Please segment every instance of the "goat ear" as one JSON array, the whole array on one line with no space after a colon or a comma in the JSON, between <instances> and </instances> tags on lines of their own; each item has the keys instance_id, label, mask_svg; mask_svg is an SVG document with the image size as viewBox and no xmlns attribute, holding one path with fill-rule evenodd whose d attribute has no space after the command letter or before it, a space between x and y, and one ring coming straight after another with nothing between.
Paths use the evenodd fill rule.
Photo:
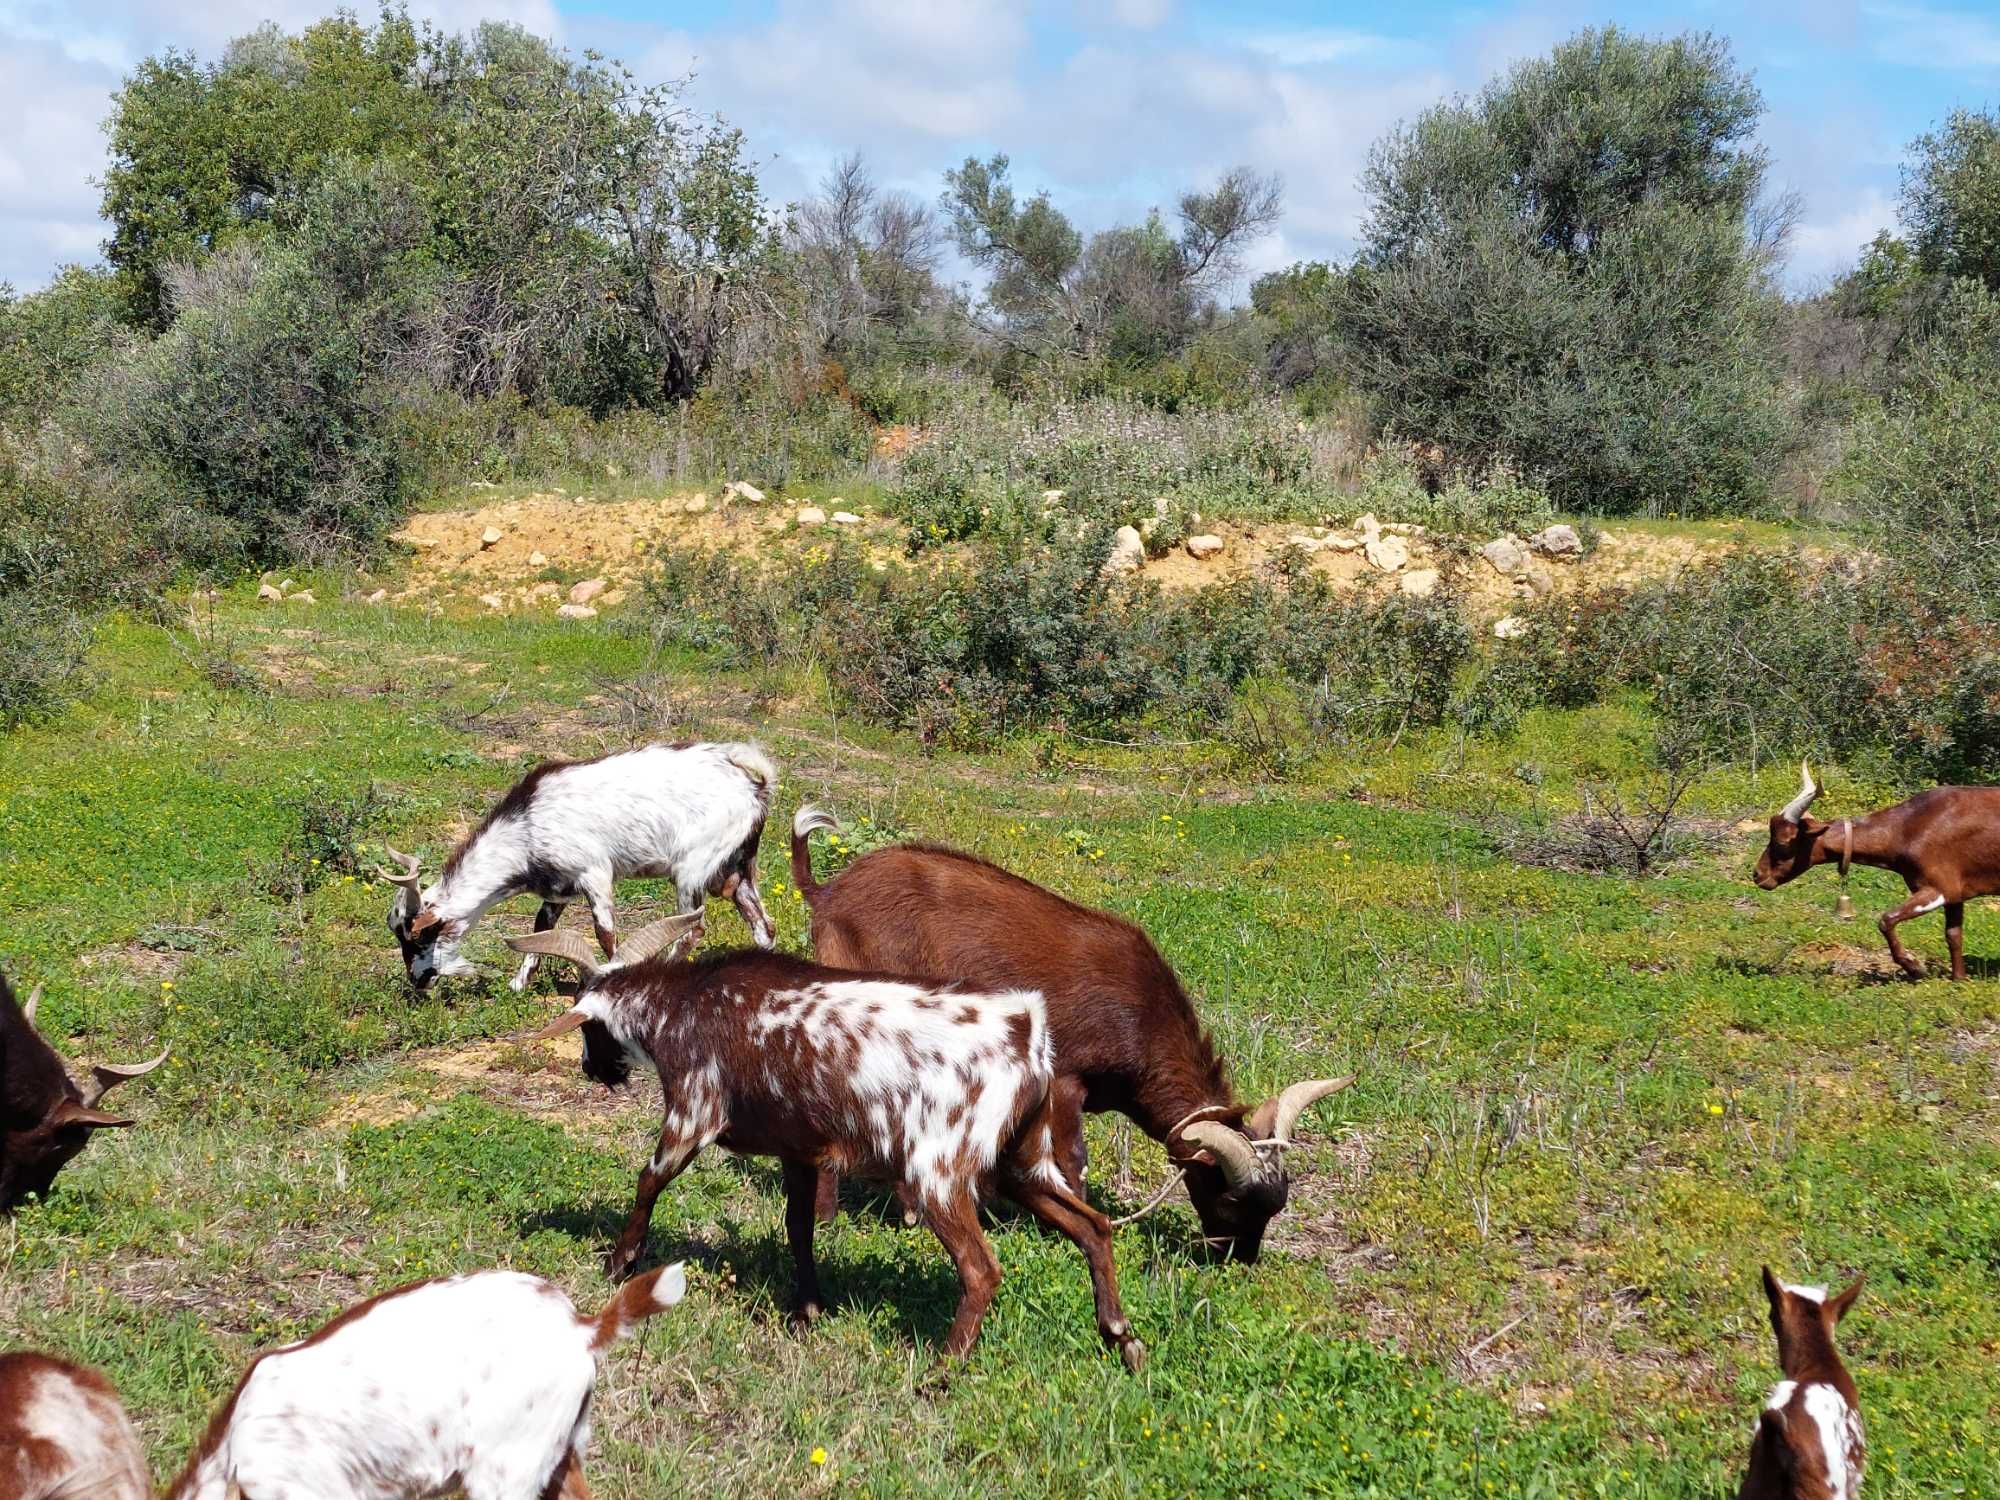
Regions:
<instances>
[{"instance_id":1,"label":"goat ear","mask_svg":"<svg viewBox=\"0 0 2000 1500\"><path fill-rule=\"evenodd\" d=\"M1762 1282L1765 1292L1770 1313L1774 1323L1780 1317L1784 1302L1784 1287L1769 1266L1765 1264L1761 1271Z\"/></svg>"},{"instance_id":2,"label":"goat ear","mask_svg":"<svg viewBox=\"0 0 2000 1500\"><path fill-rule=\"evenodd\" d=\"M408 935L413 938L439 926L442 920L434 908L425 908L414 917L409 926Z\"/></svg>"},{"instance_id":3,"label":"goat ear","mask_svg":"<svg viewBox=\"0 0 2000 1500\"><path fill-rule=\"evenodd\" d=\"M31 1028L35 1025L38 1006L43 993L43 985L37 984L31 990L22 1006L23 1016Z\"/></svg>"},{"instance_id":4,"label":"goat ear","mask_svg":"<svg viewBox=\"0 0 2000 1500\"><path fill-rule=\"evenodd\" d=\"M1860 1293L1865 1279L1865 1275L1858 1275L1850 1285L1827 1301L1826 1309L1832 1323L1837 1326Z\"/></svg>"},{"instance_id":5,"label":"goat ear","mask_svg":"<svg viewBox=\"0 0 2000 1500\"><path fill-rule=\"evenodd\" d=\"M572 1009L565 1012L553 1022L531 1035L528 1039L534 1041L549 1040L575 1030L587 1023L591 1018L587 1013L579 1009Z\"/></svg>"},{"instance_id":6,"label":"goat ear","mask_svg":"<svg viewBox=\"0 0 2000 1500\"><path fill-rule=\"evenodd\" d=\"M46 1118L45 1124L50 1128L78 1125L94 1129L130 1127L136 1122L131 1118L114 1115L66 1098L59 1102Z\"/></svg>"}]
</instances>

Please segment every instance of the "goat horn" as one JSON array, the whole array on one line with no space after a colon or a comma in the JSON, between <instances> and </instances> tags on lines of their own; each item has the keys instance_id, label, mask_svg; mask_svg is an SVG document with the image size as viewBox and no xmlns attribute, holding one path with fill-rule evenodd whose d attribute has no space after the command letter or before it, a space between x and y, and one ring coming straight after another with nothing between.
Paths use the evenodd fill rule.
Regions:
<instances>
[{"instance_id":1,"label":"goat horn","mask_svg":"<svg viewBox=\"0 0 2000 1500\"><path fill-rule=\"evenodd\" d=\"M1810 805L1819 794L1820 789L1811 774L1808 763L1802 759L1801 765L1802 781L1799 793L1781 810L1781 817L1793 823L1798 823Z\"/></svg>"},{"instance_id":2,"label":"goat horn","mask_svg":"<svg viewBox=\"0 0 2000 1500\"><path fill-rule=\"evenodd\" d=\"M549 1040L577 1029L588 1022L590 1017L586 1012L573 1008L566 1011L551 1023L530 1035L527 1039L533 1041Z\"/></svg>"},{"instance_id":3,"label":"goat horn","mask_svg":"<svg viewBox=\"0 0 2000 1500\"><path fill-rule=\"evenodd\" d=\"M24 1018L32 1028L35 1023L37 1010L43 991L43 985L38 984L33 987L22 1006Z\"/></svg>"},{"instance_id":4,"label":"goat horn","mask_svg":"<svg viewBox=\"0 0 2000 1500\"><path fill-rule=\"evenodd\" d=\"M171 1052L169 1047L149 1061L139 1064L124 1065L114 1064L98 1064L91 1067L96 1086L85 1092L82 1102L85 1108L94 1107L110 1089L131 1079L146 1075L163 1064Z\"/></svg>"},{"instance_id":5,"label":"goat horn","mask_svg":"<svg viewBox=\"0 0 2000 1500\"><path fill-rule=\"evenodd\" d=\"M1241 1189L1262 1175L1262 1165L1249 1140L1238 1131L1218 1121L1202 1120L1184 1126L1178 1134L1180 1140L1194 1147L1205 1149L1212 1155L1233 1189Z\"/></svg>"},{"instance_id":6,"label":"goat horn","mask_svg":"<svg viewBox=\"0 0 2000 1500\"><path fill-rule=\"evenodd\" d=\"M1282 1142L1289 1142L1292 1130L1302 1112L1319 1101L1350 1086L1358 1075L1350 1074L1339 1078L1303 1081L1289 1086L1253 1111L1247 1123L1253 1134Z\"/></svg>"},{"instance_id":7,"label":"goat horn","mask_svg":"<svg viewBox=\"0 0 2000 1500\"><path fill-rule=\"evenodd\" d=\"M691 937L699 938L704 926L704 911L698 910L657 920L616 943L615 958L621 966L639 963L661 951Z\"/></svg>"},{"instance_id":8,"label":"goat horn","mask_svg":"<svg viewBox=\"0 0 2000 1500\"><path fill-rule=\"evenodd\" d=\"M575 963L587 978L595 977L600 971L597 955L580 932L556 929L506 939L508 946L518 952L565 958Z\"/></svg>"},{"instance_id":9,"label":"goat horn","mask_svg":"<svg viewBox=\"0 0 2000 1500\"><path fill-rule=\"evenodd\" d=\"M380 865L376 867L382 878L391 883L416 890L421 884L420 861L416 858L385 845L385 852L404 867L399 873Z\"/></svg>"}]
</instances>

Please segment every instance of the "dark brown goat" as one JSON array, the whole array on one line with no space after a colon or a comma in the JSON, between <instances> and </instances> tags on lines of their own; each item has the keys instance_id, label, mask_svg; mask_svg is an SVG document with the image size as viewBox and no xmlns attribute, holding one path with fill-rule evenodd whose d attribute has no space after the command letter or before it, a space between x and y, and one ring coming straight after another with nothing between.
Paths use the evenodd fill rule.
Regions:
<instances>
[{"instance_id":1,"label":"dark brown goat","mask_svg":"<svg viewBox=\"0 0 2000 1500\"><path fill-rule=\"evenodd\" d=\"M934 846L903 845L868 853L824 885L814 880L807 841L812 830L837 826L828 814L807 806L794 819L792 861L795 882L811 909L814 951L822 964L1038 989L1046 999L1055 1063L1053 1123L1057 1156L1074 1194L1084 1194L1084 1112L1118 1111L1137 1122L1181 1168L1211 1252L1247 1262L1257 1259L1267 1224L1287 1203L1290 1182L1280 1154L1302 1110L1353 1082L1351 1077L1298 1083L1252 1107L1235 1102L1226 1072L1174 971L1140 928L1114 915L1082 907L974 856ZM830 1176L821 1183L820 1212L832 1213L837 1183Z\"/></svg>"},{"instance_id":2,"label":"dark brown goat","mask_svg":"<svg viewBox=\"0 0 2000 1500\"><path fill-rule=\"evenodd\" d=\"M1805 814L1821 789L1804 763L1800 793L1770 820L1770 838L1753 875L1761 889L1774 890L1818 864L1861 864L1890 870L1905 879L1911 898L1877 919L1893 959L1911 977L1923 977L1924 964L1902 947L1895 928L1908 919L1942 909L1954 980L1966 978L1963 925L1966 900L2000 893L2000 787L1939 787L1869 815L1826 822Z\"/></svg>"},{"instance_id":3,"label":"dark brown goat","mask_svg":"<svg viewBox=\"0 0 2000 1500\"><path fill-rule=\"evenodd\" d=\"M18 1004L5 978L0 976L0 1213L10 1212L30 1194L47 1195L59 1170L88 1144L95 1129L131 1126L134 1121L96 1108L106 1092L117 1084L152 1071L165 1060L167 1053L139 1065L96 1065L91 1086L81 1090L71 1079L59 1056L35 1030L34 1017L41 989L32 990L25 1005Z\"/></svg>"},{"instance_id":4,"label":"dark brown goat","mask_svg":"<svg viewBox=\"0 0 2000 1500\"><path fill-rule=\"evenodd\" d=\"M1782 1284L1766 1266L1761 1273L1783 1378L1771 1391L1754 1430L1749 1465L1737 1500L1858 1500L1865 1459L1865 1438L1856 1388L1834 1345L1834 1331L1862 1288L1860 1278L1829 1299L1825 1288Z\"/></svg>"},{"instance_id":5,"label":"dark brown goat","mask_svg":"<svg viewBox=\"0 0 2000 1500\"><path fill-rule=\"evenodd\" d=\"M654 1204L664 1187L712 1142L739 1154L773 1156L782 1163L798 1314L810 1321L822 1305L813 1250L816 1186L820 1172L843 1169L895 1182L951 1254L963 1292L943 1350L953 1356L969 1350L1000 1281L1000 1267L979 1225L979 1203L995 1188L1079 1247L1088 1262L1100 1334L1135 1371L1146 1355L1120 1307L1108 1220L1067 1188L1050 1131L1052 1054L1043 997L1032 989L831 970L795 956L752 950L678 962L675 955L701 931L698 911L655 924L626 940L602 967L579 932L550 931L508 940L517 951L566 957L586 975L573 1007L542 1035L586 1027L586 1070L605 1083L618 1083L634 1058L650 1059L662 1084L664 1118L657 1150L640 1176L635 1207L606 1265L613 1278L630 1274L645 1243Z\"/></svg>"}]
</instances>

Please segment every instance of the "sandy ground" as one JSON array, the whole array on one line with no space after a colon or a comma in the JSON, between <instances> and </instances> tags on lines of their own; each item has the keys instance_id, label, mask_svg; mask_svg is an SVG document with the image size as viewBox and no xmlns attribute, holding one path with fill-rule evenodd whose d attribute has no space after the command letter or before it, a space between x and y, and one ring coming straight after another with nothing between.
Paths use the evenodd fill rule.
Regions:
<instances>
[{"instance_id":1,"label":"sandy ground","mask_svg":"<svg viewBox=\"0 0 2000 1500\"><path fill-rule=\"evenodd\" d=\"M663 548L721 549L741 553L810 546L834 532L849 532L874 558L900 558L903 530L896 520L835 499L816 502L829 515L847 508L860 516L854 525L798 525L799 501L728 499L718 491L611 501L550 491L471 508L419 514L394 536L414 553L395 600L553 613L584 580L602 580L604 588L588 601L593 607L610 607L625 599ZM1457 583L1470 611L1486 620L1498 619L1529 595L1527 583L1499 575L1477 555L1433 548L1422 536L1409 536L1410 563L1396 575L1372 567L1361 553L1324 549L1311 553L1311 566L1345 586L1396 588L1402 576L1433 568ZM1550 588L1565 591L1662 575L1727 547L1725 543L1609 529L1593 555L1574 562L1535 559ZM1298 536L1323 537L1328 529L1291 523L1214 523L1206 528L1226 544L1221 555L1199 560L1179 549L1147 562L1143 575L1170 590L1205 587L1257 570Z\"/></svg>"}]
</instances>

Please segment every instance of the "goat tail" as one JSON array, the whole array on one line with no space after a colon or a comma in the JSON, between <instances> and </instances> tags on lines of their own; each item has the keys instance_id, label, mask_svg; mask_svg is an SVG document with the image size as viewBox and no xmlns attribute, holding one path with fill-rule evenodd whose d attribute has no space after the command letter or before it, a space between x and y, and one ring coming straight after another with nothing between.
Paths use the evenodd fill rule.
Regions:
<instances>
[{"instance_id":1,"label":"goat tail","mask_svg":"<svg viewBox=\"0 0 2000 1500\"><path fill-rule=\"evenodd\" d=\"M793 820L791 846L791 866L794 882L803 898L810 904L822 887L813 874L810 856L809 835L816 830L836 830L841 826L833 814L813 804L805 804L800 807Z\"/></svg>"},{"instance_id":2,"label":"goat tail","mask_svg":"<svg viewBox=\"0 0 2000 1500\"><path fill-rule=\"evenodd\" d=\"M724 758L751 779L766 797L777 786L778 774L776 766L762 746L752 742L736 742L722 746Z\"/></svg>"},{"instance_id":3,"label":"goat tail","mask_svg":"<svg viewBox=\"0 0 2000 1500\"><path fill-rule=\"evenodd\" d=\"M595 1324L590 1347L593 1355L600 1355L643 1320L680 1301L685 1293L686 1282L683 1263L677 1262L640 1275L625 1283L611 1301L594 1320L583 1320Z\"/></svg>"}]
</instances>

